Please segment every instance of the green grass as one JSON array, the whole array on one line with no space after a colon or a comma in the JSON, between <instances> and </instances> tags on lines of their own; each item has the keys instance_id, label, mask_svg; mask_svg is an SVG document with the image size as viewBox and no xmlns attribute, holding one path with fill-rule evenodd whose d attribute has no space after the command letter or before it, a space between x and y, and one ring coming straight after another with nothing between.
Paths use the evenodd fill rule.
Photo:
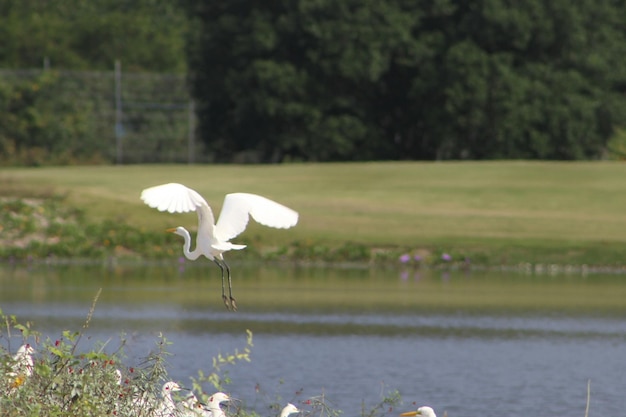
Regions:
<instances>
[{"instance_id":1,"label":"green grass","mask_svg":"<svg viewBox=\"0 0 626 417\"><path fill-rule=\"evenodd\" d=\"M166 182L181 182L199 191L218 213L225 193L236 191L252 192L268 196L299 211L301 218L297 227L288 231L251 226L241 238L267 246L294 245L323 252L330 248L343 247L348 241L356 245L357 252L363 247L399 251L422 250L433 255L445 251L458 257L467 256L489 263L546 262L569 263L619 264L626 252L626 164L619 162L460 162L420 163L414 162L259 165L161 165L25 168L5 169L0 172L0 182L5 194L36 193L65 194L67 202L85 211L87 218L99 221L106 218L135 225L146 230L159 230L175 225L194 226L196 215L173 215L160 213L143 205L138 196L143 188Z\"/></svg>"}]
</instances>

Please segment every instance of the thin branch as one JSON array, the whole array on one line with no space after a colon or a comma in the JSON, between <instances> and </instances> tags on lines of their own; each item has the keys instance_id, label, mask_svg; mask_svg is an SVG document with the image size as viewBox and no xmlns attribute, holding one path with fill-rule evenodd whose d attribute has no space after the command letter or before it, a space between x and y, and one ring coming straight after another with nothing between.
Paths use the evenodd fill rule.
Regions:
<instances>
[{"instance_id":1,"label":"thin branch","mask_svg":"<svg viewBox=\"0 0 626 417\"><path fill-rule=\"evenodd\" d=\"M93 301L85 322L83 325L83 329L79 334L76 340L75 340L71 353L73 356L74 354L79 342L83 335L85 330L89 327L89 324L93 316L97 302L102 291L102 288L99 288L95 297Z\"/></svg>"},{"instance_id":2,"label":"thin branch","mask_svg":"<svg viewBox=\"0 0 626 417\"><path fill-rule=\"evenodd\" d=\"M589 378L587 386L587 400L586 404L585 417L588 417L590 404L590 387L591 381Z\"/></svg>"}]
</instances>

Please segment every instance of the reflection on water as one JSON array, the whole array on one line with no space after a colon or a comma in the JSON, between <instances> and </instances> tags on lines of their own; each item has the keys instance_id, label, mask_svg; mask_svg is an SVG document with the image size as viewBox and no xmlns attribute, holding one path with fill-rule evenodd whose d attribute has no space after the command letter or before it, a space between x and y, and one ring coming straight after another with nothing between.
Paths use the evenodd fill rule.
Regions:
<instances>
[{"instance_id":1,"label":"reflection on water","mask_svg":"<svg viewBox=\"0 0 626 417\"><path fill-rule=\"evenodd\" d=\"M324 393L348 416L358 416L363 403L367 407L379 402L382 392L398 389L410 410L413 402L432 405L439 411L447 410L450 415L527 415L530 408L546 415L584 414L587 380L592 380L591 415L624 415L626 383L626 276L550 276L476 272L378 269L349 269L236 266L233 284L240 312L226 312L221 300L219 279L213 266L184 266L52 267L39 266L0 269L0 308L6 313L35 322L35 327L54 339L64 329L80 330L98 288L103 288L85 343L119 338L121 331L127 334L130 361L145 356L162 331L171 342L170 375L184 384L200 369L210 370L212 357L245 346L245 328L254 332L253 361L230 369L231 393L251 405L259 404L259 392L296 401L294 393L303 388L303 397Z\"/></svg>"}]
</instances>

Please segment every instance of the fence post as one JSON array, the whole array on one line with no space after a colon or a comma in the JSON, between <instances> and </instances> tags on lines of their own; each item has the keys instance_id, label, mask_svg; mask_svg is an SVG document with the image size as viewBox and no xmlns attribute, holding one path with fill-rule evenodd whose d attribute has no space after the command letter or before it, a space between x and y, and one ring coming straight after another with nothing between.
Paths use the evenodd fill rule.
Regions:
<instances>
[{"instance_id":1,"label":"fence post","mask_svg":"<svg viewBox=\"0 0 626 417\"><path fill-rule=\"evenodd\" d=\"M193 164L195 161L194 157L195 155L195 104L194 100L190 100L188 108L188 164Z\"/></svg>"},{"instance_id":2,"label":"fence post","mask_svg":"<svg viewBox=\"0 0 626 417\"><path fill-rule=\"evenodd\" d=\"M115 67L114 79L115 85L115 126L116 148L116 160L117 164L121 164L123 160L122 145L123 132L122 115L122 99L121 95L122 91L121 86L121 64L119 60L115 60Z\"/></svg>"}]
</instances>

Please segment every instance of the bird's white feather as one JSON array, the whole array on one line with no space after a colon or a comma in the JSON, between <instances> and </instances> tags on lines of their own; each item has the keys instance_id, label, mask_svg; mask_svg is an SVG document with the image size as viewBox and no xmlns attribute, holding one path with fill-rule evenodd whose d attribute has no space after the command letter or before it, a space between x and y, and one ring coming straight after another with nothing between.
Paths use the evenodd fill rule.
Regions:
<instances>
[{"instance_id":1,"label":"bird's white feather","mask_svg":"<svg viewBox=\"0 0 626 417\"><path fill-rule=\"evenodd\" d=\"M219 218L215 227L215 234L218 239L223 241L227 241L235 237L244 231L248 223L250 216L259 223L265 226L276 228L289 228L295 226L298 220L298 213L295 211L283 205L259 195L246 193L233 193L226 195Z\"/></svg>"},{"instance_id":2,"label":"bird's white feather","mask_svg":"<svg viewBox=\"0 0 626 417\"><path fill-rule=\"evenodd\" d=\"M280 417L288 417L290 414L299 413L300 411L297 407L290 403L288 403L287 406L284 407L281 412Z\"/></svg>"},{"instance_id":3,"label":"bird's white feather","mask_svg":"<svg viewBox=\"0 0 626 417\"><path fill-rule=\"evenodd\" d=\"M148 188L142 191L141 198L147 205L160 211L166 211L172 213L181 213L195 211L200 207L204 206L208 207L207 203L201 195L195 191L181 184L175 183L170 183Z\"/></svg>"}]
</instances>

